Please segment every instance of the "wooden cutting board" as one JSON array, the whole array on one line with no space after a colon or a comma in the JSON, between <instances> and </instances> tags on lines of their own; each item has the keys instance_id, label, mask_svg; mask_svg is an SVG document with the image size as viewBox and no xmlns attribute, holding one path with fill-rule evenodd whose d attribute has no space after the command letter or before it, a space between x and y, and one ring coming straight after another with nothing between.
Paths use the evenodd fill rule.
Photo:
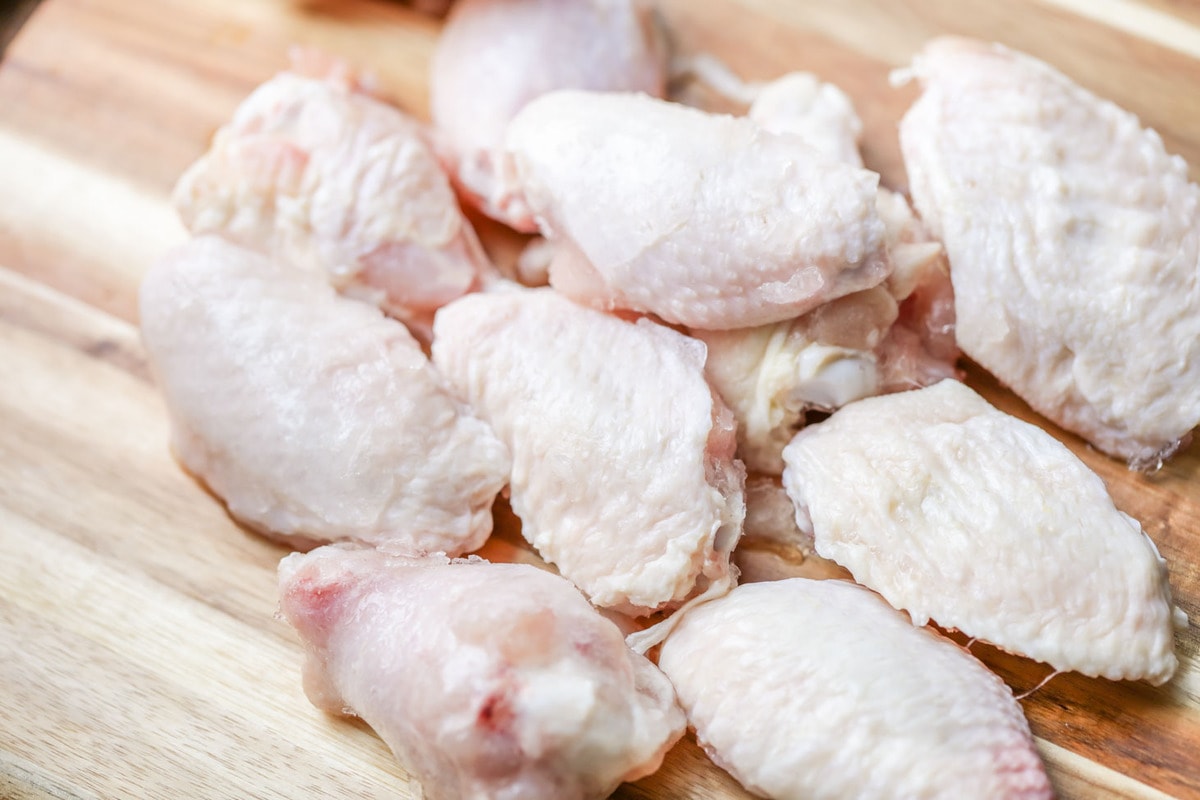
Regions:
<instances>
[{"instance_id":1,"label":"wooden cutting board","mask_svg":"<svg viewBox=\"0 0 1200 800\"><path fill-rule=\"evenodd\" d=\"M166 202L173 181L250 88L284 65L289 42L315 43L376 70L398 102L423 117L426 109L426 67L439 24L394 5L353 0L301 3L278 0L45 0L0 63L0 798L411 798L418 790L366 726L318 714L300 692L298 641L275 616L274 567L283 551L238 528L168 457L163 406L148 375L135 324L137 285L149 262L184 235ZM998 40L1046 59L1139 115L1200 172L1200 6L1172 0L805 2L754 0L696 3L668 0L663 11L681 48L714 52L749 78L768 78L790 69L812 69L853 94L867 126L866 157L890 185L904 187L894 127L914 91L889 89L885 76L931 36L949 31ZM1040 747L1063 798L1200 798L1200 444L1152 476L1136 475L1050 427L1107 481L1120 507L1140 519L1170 564L1175 595L1194 623L1176 638L1183 663L1173 683L1160 688L1062 675L1023 702ZM688 738L672 751L661 773L618 791L621 798L747 798ZM1020 693L1048 673L1039 665L976 645L976 651ZM1032 412L973 368L969 381L1002 407L1030 420ZM525 559L510 521L503 523L491 554ZM488 225L483 233L497 253L511 253L512 242Z\"/></svg>"}]
</instances>

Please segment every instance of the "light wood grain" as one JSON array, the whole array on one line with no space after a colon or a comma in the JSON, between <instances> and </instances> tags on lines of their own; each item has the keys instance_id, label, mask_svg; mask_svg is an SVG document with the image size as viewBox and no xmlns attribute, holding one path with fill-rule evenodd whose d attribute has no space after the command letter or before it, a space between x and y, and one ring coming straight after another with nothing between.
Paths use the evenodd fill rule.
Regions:
<instances>
[{"instance_id":1,"label":"light wood grain","mask_svg":"<svg viewBox=\"0 0 1200 800\"><path fill-rule=\"evenodd\" d=\"M1179 12L1185 7L1180 4L1170 10L1156 8L1152 5L1132 0L1043 0L1047 3L1118 29L1137 37L1176 51L1193 58L1200 57L1200 29L1181 18Z\"/></svg>"},{"instance_id":2,"label":"light wood grain","mask_svg":"<svg viewBox=\"0 0 1200 800\"><path fill-rule=\"evenodd\" d=\"M283 550L237 528L215 500L180 472L166 451L166 419L136 334L136 287L151 260L184 235L167 202L171 184L247 91L284 64L290 42L313 43L374 68L399 104L422 116L427 108L426 71L438 24L395 4L351 0L300 4L278 0L46 0L0 63L0 514L0 797L45 798L226 797L417 797L416 788L366 727L322 716L304 700L298 678L300 654L293 632L275 618L274 567ZM748 0L707 3L661 0L679 46L716 53L749 78L768 78L790 69L810 69L848 89L865 117L867 161L894 187L905 184L894 128L914 89L890 89L885 76L931 36L948 31L996 39L1044 58L1142 116L1200 175L1199 10L1176 0L1038 1L843 0L839 3ZM1173 683L1159 688L1062 675L1022 703L1062 798L1200 798L1200 636L1195 623L1176 638L1183 665ZM1200 446L1193 446L1155 476L1135 475L1040 419L981 370L970 367L969 382L1003 408L1052 430L1106 480L1120 508L1139 518L1168 561L1179 605L1200 622ZM660 773L617 791L621 798L748 798L689 738L673 750ZM1019 692L1038 684L1047 668L979 644L972 649ZM501 507L489 556L530 561L510 513ZM487 224L482 233L492 251L510 254L518 240Z\"/></svg>"}]
</instances>

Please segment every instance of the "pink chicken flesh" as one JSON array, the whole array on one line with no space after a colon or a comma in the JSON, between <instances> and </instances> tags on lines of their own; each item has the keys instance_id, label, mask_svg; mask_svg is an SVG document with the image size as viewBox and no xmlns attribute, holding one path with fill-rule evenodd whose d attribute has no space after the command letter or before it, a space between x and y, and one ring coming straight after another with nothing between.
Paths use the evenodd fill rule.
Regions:
<instances>
[{"instance_id":1,"label":"pink chicken flesh","mask_svg":"<svg viewBox=\"0 0 1200 800\"><path fill-rule=\"evenodd\" d=\"M174 190L174 204L193 234L215 233L288 264L323 274L340 290L375 303L397 317L420 319L447 302L475 288L492 269L417 121L364 92L344 65L325 58L329 74L324 80L285 71L260 86L238 107L232 120L217 132L210 150L185 173ZM314 56L306 51L296 68L313 73Z\"/></svg>"},{"instance_id":2,"label":"pink chicken flesh","mask_svg":"<svg viewBox=\"0 0 1200 800\"><path fill-rule=\"evenodd\" d=\"M574 299L601 308L652 312L668 322L715 330L759 325L794 317L830 300L881 283L889 274L884 225L874 206L878 175L824 159L795 135L769 133L747 119L712 114L634 94L557 91L538 98L523 109L509 127L506 146L526 200L556 250L550 269L550 285Z\"/></svg>"},{"instance_id":3,"label":"pink chicken flesh","mask_svg":"<svg viewBox=\"0 0 1200 800\"><path fill-rule=\"evenodd\" d=\"M949 267L942 245L933 239L925 227L915 216L907 200L902 195L880 188L877 199L877 207L887 229L888 248L894 268L885 285L899 306L897 318L876 350L882 390L886 392L918 388L960 375L956 365L960 354L955 335L957 315Z\"/></svg>"},{"instance_id":4,"label":"pink chicken flesh","mask_svg":"<svg viewBox=\"0 0 1200 800\"><path fill-rule=\"evenodd\" d=\"M704 346L647 319L632 323L576 304L546 289L470 295L439 311L435 324L433 360L458 393L492 426L514 455L510 499L528 541L598 605L639 615L678 604L702 592L727 590L734 578L728 559L742 529L744 469L733 457L735 442L732 416L704 379Z\"/></svg>"},{"instance_id":5,"label":"pink chicken flesh","mask_svg":"<svg viewBox=\"0 0 1200 800\"><path fill-rule=\"evenodd\" d=\"M783 471L782 450L803 422L807 410L829 411L859 398L879 393L883 387L876 350L899 314L896 302L882 285L833 300L796 319L764 326L726 331L690 330L691 335L707 344L706 374L723 399L729 404L737 419L738 455L750 470L778 476Z\"/></svg>"},{"instance_id":6,"label":"pink chicken flesh","mask_svg":"<svg viewBox=\"0 0 1200 800\"><path fill-rule=\"evenodd\" d=\"M304 669L305 689L313 704L330 713L359 715L383 738L403 766L418 778L429 800L602 800L622 782L651 774L683 731L684 719L669 682L653 664L628 649L617 626L600 616L568 581L531 566L441 559L411 560L344 546L326 546L305 555L295 554L280 562L280 610L303 640L308 655Z\"/></svg>"},{"instance_id":7,"label":"pink chicken flesh","mask_svg":"<svg viewBox=\"0 0 1200 800\"><path fill-rule=\"evenodd\" d=\"M405 327L364 303L338 296L320 276L292 270L213 236L202 236L169 254L147 274L140 291L141 334L171 417L173 449L185 467L224 500L233 516L266 534L298 546L351 538L410 553L441 551L457 554L478 548L492 531L491 502L507 480L510 456L488 427L451 395Z\"/></svg>"},{"instance_id":8,"label":"pink chicken flesh","mask_svg":"<svg viewBox=\"0 0 1200 800\"><path fill-rule=\"evenodd\" d=\"M724 597L688 611L662 647L659 664L673 682L699 741L715 760L755 794L778 800L877 800L881 798L922 798L926 800L1049 800L1054 796L1021 710L1008 687L965 650L927 629L917 629L868 590L844 582L797 579L742 585Z\"/></svg>"},{"instance_id":9,"label":"pink chicken flesh","mask_svg":"<svg viewBox=\"0 0 1200 800\"><path fill-rule=\"evenodd\" d=\"M511 119L531 100L552 90L572 88L599 91L639 91L662 97L666 87L666 44L649 5L641 0L459 0L441 33L431 66L431 112L445 156L468 200L489 216L527 233L538 230L511 172L505 168L503 150L505 132Z\"/></svg>"}]
</instances>

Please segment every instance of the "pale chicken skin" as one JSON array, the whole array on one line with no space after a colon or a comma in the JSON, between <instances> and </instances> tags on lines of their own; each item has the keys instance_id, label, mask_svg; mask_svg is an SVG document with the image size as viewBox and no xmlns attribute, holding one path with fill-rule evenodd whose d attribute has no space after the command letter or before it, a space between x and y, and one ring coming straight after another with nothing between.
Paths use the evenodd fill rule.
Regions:
<instances>
[{"instance_id":1,"label":"pale chicken skin","mask_svg":"<svg viewBox=\"0 0 1200 800\"><path fill-rule=\"evenodd\" d=\"M389 556L378 551L333 545L285 558L278 569L281 613L299 634L307 652L304 673L305 690L313 704L329 713L357 715L370 725L421 784L427 800L602 800L621 783L655 772L669 747L681 737L685 722L669 682L655 666L626 647L620 629L600 615L568 581L532 566L431 558L420 561Z\"/></svg>"},{"instance_id":2,"label":"pale chicken skin","mask_svg":"<svg viewBox=\"0 0 1200 800\"><path fill-rule=\"evenodd\" d=\"M531 100L551 90L572 88L599 91L638 91L661 97L666 89L667 49L650 4L641 0L460 0L447 20L432 59L430 105L440 148L466 198L489 216L527 233L538 228L503 157L504 138L509 121Z\"/></svg>"},{"instance_id":3,"label":"pale chicken skin","mask_svg":"<svg viewBox=\"0 0 1200 800\"><path fill-rule=\"evenodd\" d=\"M715 396L704 376L704 346L650 320L630 322L576 304L547 289L516 289L509 292L471 295L443 308L436 318L432 360L459 394L489 423L512 452L511 503L527 540L598 605L637 615L675 606L702 593L721 593L734 583L728 557L739 537L744 514L742 463L734 460L734 422L728 408Z\"/></svg>"},{"instance_id":4,"label":"pale chicken skin","mask_svg":"<svg viewBox=\"0 0 1200 800\"><path fill-rule=\"evenodd\" d=\"M776 133L797 135L827 158L855 167L863 167L863 161L859 149L863 125L849 97L835 85L824 82L811 73L788 73L772 82L754 85L744 90L753 98L746 115L766 130ZM897 301L904 301L923 279L931 261L941 258L942 248L923 228L901 195L881 187L876 198L878 211L885 224L888 249L893 256L893 270L886 284Z\"/></svg>"},{"instance_id":5,"label":"pale chicken skin","mask_svg":"<svg viewBox=\"0 0 1200 800\"><path fill-rule=\"evenodd\" d=\"M901 142L915 204L924 221L947 248L959 312L958 339L961 348L1045 416L1136 468L1154 468L1180 446L1200 419L1200 187L1189 182L1186 163L1166 152L1157 133L1141 127L1135 116L1092 94L1044 63L1000 46L955 37L931 41L915 59L912 69L924 92L901 121Z\"/></svg>"},{"instance_id":6,"label":"pale chicken skin","mask_svg":"<svg viewBox=\"0 0 1200 800\"><path fill-rule=\"evenodd\" d=\"M556 245L549 281L561 293L599 308L651 312L668 322L712 330L746 327L790 319L830 300L882 283L889 273L883 223L874 206L878 175L824 159L795 135L770 133L747 119L712 114L635 94L557 91L538 98L520 111L508 129L506 149L527 201L545 235Z\"/></svg>"},{"instance_id":7,"label":"pale chicken skin","mask_svg":"<svg viewBox=\"0 0 1200 800\"><path fill-rule=\"evenodd\" d=\"M920 387L956 375L955 310L949 268L942 245L929 234L903 196L880 186L876 199L876 208L885 225L887 248L893 268L884 286L900 306L898 318L882 344L875 349L883 391ZM856 167L863 166L858 147L863 125L846 93L808 73L791 73L755 89L755 97L747 116L770 131L796 134L828 157Z\"/></svg>"},{"instance_id":8,"label":"pale chicken skin","mask_svg":"<svg viewBox=\"0 0 1200 800\"><path fill-rule=\"evenodd\" d=\"M1059 669L1113 679L1142 679L1161 685L1175 673L1174 625L1185 619L1172 603L1166 564L1136 520L1116 509L1102 480L1048 433L997 410L960 382L947 380L928 388L858 401L800 432L784 451L784 484L795 505L798 526L813 533L817 553L848 568L858 582L874 590L920 625L930 620Z\"/></svg>"},{"instance_id":9,"label":"pale chicken skin","mask_svg":"<svg viewBox=\"0 0 1200 800\"><path fill-rule=\"evenodd\" d=\"M839 88L809 73L795 71L754 89L754 98L747 112L749 118L768 130L777 133L793 133L802 137L804 141L830 159L857 167L864 166L859 149L863 126L850 98Z\"/></svg>"},{"instance_id":10,"label":"pale chicken skin","mask_svg":"<svg viewBox=\"0 0 1200 800\"><path fill-rule=\"evenodd\" d=\"M341 297L319 276L293 270L213 236L205 235L170 253L147 274L139 293L142 337L172 422L172 448L184 467L221 498L235 518L267 535L300 547L334 540L359 540L406 553L463 553L479 547L491 532L491 503L508 478L509 452L488 427L451 395L405 327L367 304Z\"/></svg>"},{"instance_id":11,"label":"pale chicken skin","mask_svg":"<svg viewBox=\"0 0 1200 800\"><path fill-rule=\"evenodd\" d=\"M880 186L876 199L876 208L885 225L887 246L893 269L884 285L901 308L884 341L874 349L882 391L915 388L956 376L955 310L949 268L941 243L935 240L913 213L905 197ZM858 148L863 126L847 94L807 73L791 73L757 88L747 116L769 130L794 133L829 157L860 168L863 163Z\"/></svg>"},{"instance_id":12,"label":"pale chicken skin","mask_svg":"<svg viewBox=\"0 0 1200 800\"><path fill-rule=\"evenodd\" d=\"M739 455L751 470L777 475L783 471L782 449L801 426L808 411L830 411L862 397L923 386L957 375L953 295L946 261L940 244L930 238L903 197L880 186L875 205L885 225L885 238L893 270L882 285L839 298L795 319L764 326L728 331L690 331L709 346L707 371L716 388L733 409L738 421ZM861 167L858 143L862 125L848 97L839 89L807 73L792 73L769 83L743 89L755 98L747 115L769 131L798 135L828 158ZM731 74L723 80L737 82Z\"/></svg>"},{"instance_id":13,"label":"pale chicken skin","mask_svg":"<svg viewBox=\"0 0 1200 800\"><path fill-rule=\"evenodd\" d=\"M175 188L173 200L186 226L195 234L215 233L295 267L324 274L339 290L377 304L393 315L420 320L451 300L478 287L493 270L418 122L364 92L344 64L325 58L330 70L324 79L284 71L259 87L238 107L231 121L218 131L208 152L186 171ZM314 73L312 52L304 52L296 68Z\"/></svg>"},{"instance_id":14,"label":"pale chicken skin","mask_svg":"<svg viewBox=\"0 0 1200 800\"><path fill-rule=\"evenodd\" d=\"M1021 710L1008 687L964 649L928 629L916 628L872 593L848 582L793 579L739 586L728 595L688 611L662 646L659 665L672 681L698 739L709 755L753 793L776 800L875 800L882 798L1006 800L1048 800L1054 796Z\"/></svg>"}]
</instances>

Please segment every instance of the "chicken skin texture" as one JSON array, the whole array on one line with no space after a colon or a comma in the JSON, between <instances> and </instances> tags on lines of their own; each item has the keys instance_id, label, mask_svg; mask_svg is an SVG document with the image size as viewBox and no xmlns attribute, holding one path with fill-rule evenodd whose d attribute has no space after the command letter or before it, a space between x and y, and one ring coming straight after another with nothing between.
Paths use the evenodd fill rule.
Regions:
<instances>
[{"instance_id":1,"label":"chicken skin texture","mask_svg":"<svg viewBox=\"0 0 1200 800\"><path fill-rule=\"evenodd\" d=\"M734 579L728 560L742 527L744 468L733 457L735 442L733 416L704 380L704 346L648 319L632 323L576 304L545 288L466 296L441 310L435 320L434 363L456 390L489 423L512 452L511 503L527 540L598 605L637 615L677 605L701 593L726 591Z\"/></svg>"},{"instance_id":2,"label":"chicken skin texture","mask_svg":"<svg viewBox=\"0 0 1200 800\"><path fill-rule=\"evenodd\" d=\"M142 336L172 421L172 448L184 467L224 500L234 517L265 534L300 547L334 540L359 540L406 553L446 552L456 555L479 547L492 530L491 503L508 478L509 454L489 428L451 395L405 327L366 304L337 295L320 276L288 268L212 235L198 238L167 255L145 278L140 297Z\"/></svg>"},{"instance_id":3,"label":"chicken skin texture","mask_svg":"<svg viewBox=\"0 0 1200 800\"><path fill-rule=\"evenodd\" d=\"M863 126L850 98L839 88L809 73L795 71L754 89L754 98L746 115L765 129L775 133L794 133L829 159L861 168L863 164L859 149Z\"/></svg>"},{"instance_id":4,"label":"chicken skin texture","mask_svg":"<svg viewBox=\"0 0 1200 800\"><path fill-rule=\"evenodd\" d=\"M519 110L536 97L557 89L642 92L661 97L666 88L667 47L649 5L641 0L459 0L443 29L432 59L430 105L441 151L466 199L487 215L524 232L535 232L538 226L523 200L514 176L506 169L503 152L506 127Z\"/></svg>"},{"instance_id":5,"label":"chicken skin texture","mask_svg":"<svg viewBox=\"0 0 1200 800\"><path fill-rule=\"evenodd\" d=\"M823 423L803 429L785 450L784 484L796 506L797 525L813 532L817 553L848 568L855 578L923 625L929 620L1065 670L1113 679L1144 679L1158 685L1170 679L1176 668L1173 627L1182 613L1173 608L1165 563L1137 521L1115 508L1102 480L1048 433L997 410L960 382L947 380L928 388L863 400L844 407Z\"/></svg>"},{"instance_id":6,"label":"chicken skin texture","mask_svg":"<svg viewBox=\"0 0 1200 800\"><path fill-rule=\"evenodd\" d=\"M1137 468L1154 468L1178 448L1200 419L1200 188L1189 182L1184 160L1167 154L1157 133L1141 127L1135 116L1088 92L1046 64L1003 47L965 39L941 38L928 43L911 68L925 90L901 122L901 142L917 211L947 249L959 312L958 339L961 348L1045 416Z\"/></svg>"},{"instance_id":7,"label":"chicken skin texture","mask_svg":"<svg viewBox=\"0 0 1200 800\"><path fill-rule=\"evenodd\" d=\"M757 327L726 331L690 331L709 346L708 376L738 419L738 454L750 470L778 476L783 468L781 453L810 410L830 411L862 397L925 386L957 375L953 294L942 247L931 240L903 197L880 186L875 203L886 230L885 239L894 270L882 285L833 300L796 319ZM770 131L796 134L827 156L861 167L857 145L862 125L848 97L836 87L805 73L793 73L755 89L749 116Z\"/></svg>"},{"instance_id":8,"label":"chicken skin texture","mask_svg":"<svg viewBox=\"0 0 1200 800\"><path fill-rule=\"evenodd\" d=\"M364 92L347 70L337 63L325 80L285 71L257 88L237 109L232 120L217 132L210 150L185 173L176 186L173 200L184 222L194 234L215 233L288 264L324 274L341 291L375 303L397 317L418 319L476 287L492 269L417 121ZM305 62L296 68L313 72Z\"/></svg>"},{"instance_id":9,"label":"chicken skin texture","mask_svg":"<svg viewBox=\"0 0 1200 800\"><path fill-rule=\"evenodd\" d=\"M876 199L876 208L885 225L887 247L893 269L884 285L899 306L897 316L883 341L875 349L881 392L923 387L957 374L955 365L959 353L955 340L955 313L953 292L944 250L920 222L903 196L880 186ZM806 73L793 73L759 87L747 115L771 132L794 133L829 157L859 168L863 164L857 147L863 126L849 98L841 90Z\"/></svg>"},{"instance_id":10,"label":"chicken skin texture","mask_svg":"<svg viewBox=\"0 0 1200 800\"><path fill-rule=\"evenodd\" d=\"M602 617L568 581L529 565L488 563L482 560L408 559L344 545L329 545L307 554L288 555L279 566L280 609L305 644L304 689L315 706L334 714L354 714L369 724L420 782L428 800L601 800L625 780L634 780L654 772L686 724L668 680L653 664L628 649L617 626Z\"/></svg>"},{"instance_id":11,"label":"chicken skin texture","mask_svg":"<svg viewBox=\"0 0 1200 800\"><path fill-rule=\"evenodd\" d=\"M672 681L699 740L714 761L756 794L777 800L875 800L879 798L1048 800L1054 796L1021 710L1008 687L965 650L928 629L916 628L872 593L847 582L794 579L738 586L729 595L689 610L662 646L659 665Z\"/></svg>"},{"instance_id":12,"label":"chicken skin texture","mask_svg":"<svg viewBox=\"0 0 1200 800\"><path fill-rule=\"evenodd\" d=\"M769 133L747 119L716 115L640 95L558 91L538 97L518 114L508 129L507 150L529 206L556 250L550 269L550 284L572 298L599 308L653 312L665 321L708 330L748 327L792 318L832 299L882 283L890 271L884 240L884 226L875 208L876 174L826 160L795 135Z\"/></svg>"}]
</instances>

